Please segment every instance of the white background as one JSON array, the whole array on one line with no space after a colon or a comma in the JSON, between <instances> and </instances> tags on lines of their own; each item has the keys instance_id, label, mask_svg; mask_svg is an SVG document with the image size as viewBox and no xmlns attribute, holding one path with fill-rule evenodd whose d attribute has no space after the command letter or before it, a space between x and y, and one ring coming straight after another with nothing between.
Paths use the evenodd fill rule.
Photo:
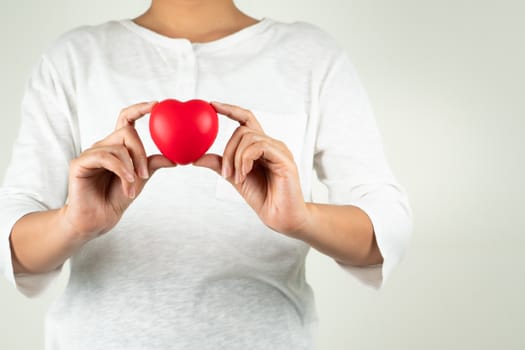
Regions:
<instances>
[{"instance_id":1,"label":"white background","mask_svg":"<svg viewBox=\"0 0 525 350\"><path fill-rule=\"evenodd\" d=\"M315 291L321 324L318 349L525 349L525 266L521 255L525 240L524 218L525 176L525 107L523 100L525 73L525 6L522 0L511 1L331 0L241 0L237 4L253 17L269 17L283 21L304 20L316 24L333 35L347 51L358 70L373 103L389 161L400 182L407 188L415 216L415 231L409 252L384 289L378 292L362 286L342 271L332 260L313 251L307 259L307 276ZM69 0L2 0L0 11L0 106L0 176L4 173L19 123L19 107L25 81L39 54L61 33L80 24L96 24L110 19L133 18L149 5L147 0ZM4 280L0 280L0 349L43 349L43 320L46 308L63 287L66 280L65 274L60 282L40 299L29 300L19 295Z\"/></svg>"}]
</instances>

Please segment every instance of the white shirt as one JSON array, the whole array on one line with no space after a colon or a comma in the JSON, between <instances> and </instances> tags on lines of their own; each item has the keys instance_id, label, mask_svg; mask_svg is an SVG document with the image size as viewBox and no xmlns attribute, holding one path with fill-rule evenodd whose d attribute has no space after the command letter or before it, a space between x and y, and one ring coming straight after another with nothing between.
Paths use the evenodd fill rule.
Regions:
<instances>
[{"instance_id":1,"label":"white shirt","mask_svg":"<svg viewBox=\"0 0 525 350\"><path fill-rule=\"evenodd\" d=\"M284 141L292 152L299 170L305 200L311 200L313 169L328 188L330 203L357 205L370 216L384 261L382 266L358 268L339 265L370 285L379 286L404 254L412 227L411 212L404 189L396 181L385 159L381 139L368 99L348 58L329 36L312 25L301 23L286 24L267 19L224 38L201 44L161 36L127 19L77 28L61 36L42 56L29 81L22 104L22 125L0 195L0 270L26 296L38 295L61 270L42 275L13 275L8 237L15 222L26 213L62 207L66 201L69 161L113 131L120 109L136 103L167 98L217 100L252 110L269 136ZM208 169L187 166L158 171L112 231L86 245L71 258L71 276L65 292L51 305L46 322L46 349L311 349L317 321L313 292L305 280L304 261L310 247L303 242L277 233L265 226L229 183ZM237 124L221 117L218 137L210 152L221 153ZM147 117L135 123L148 154L158 153L149 135Z\"/></svg>"}]
</instances>

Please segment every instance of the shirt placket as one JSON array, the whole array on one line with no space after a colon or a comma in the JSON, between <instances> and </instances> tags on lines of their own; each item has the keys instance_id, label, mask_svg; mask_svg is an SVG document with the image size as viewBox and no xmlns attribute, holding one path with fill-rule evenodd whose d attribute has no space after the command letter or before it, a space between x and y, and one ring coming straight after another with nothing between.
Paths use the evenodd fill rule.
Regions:
<instances>
[{"instance_id":1,"label":"shirt placket","mask_svg":"<svg viewBox=\"0 0 525 350\"><path fill-rule=\"evenodd\" d=\"M191 44L189 41L183 41L180 46L180 50L178 50L177 61L177 76L175 84L178 98L182 100L187 100L195 98L196 78L196 63L195 54Z\"/></svg>"}]
</instances>

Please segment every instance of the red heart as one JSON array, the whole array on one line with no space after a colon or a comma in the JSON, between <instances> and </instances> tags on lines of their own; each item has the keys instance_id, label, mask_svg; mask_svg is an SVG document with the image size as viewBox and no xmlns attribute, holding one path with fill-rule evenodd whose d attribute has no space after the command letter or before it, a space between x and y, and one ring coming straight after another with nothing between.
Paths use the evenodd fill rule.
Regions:
<instances>
[{"instance_id":1,"label":"red heart","mask_svg":"<svg viewBox=\"0 0 525 350\"><path fill-rule=\"evenodd\" d=\"M182 102L172 99L168 99L156 104L151 111L149 123L150 133L154 142L162 154L167 158L173 162L181 165L192 163L204 155L214 142L218 131L218 119L216 111L208 102L201 100L191 100L186 102Z\"/></svg>"}]
</instances>

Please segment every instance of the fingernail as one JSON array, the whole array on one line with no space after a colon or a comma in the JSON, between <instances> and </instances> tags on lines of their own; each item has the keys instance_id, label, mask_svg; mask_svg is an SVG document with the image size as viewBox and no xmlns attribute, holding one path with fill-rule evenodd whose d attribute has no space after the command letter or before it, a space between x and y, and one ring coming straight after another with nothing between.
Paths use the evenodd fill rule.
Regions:
<instances>
[{"instance_id":1,"label":"fingernail","mask_svg":"<svg viewBox=\"0 0 525 350\"><path fill-rule=\"evenodd\" d=\"M142 179L147 179L149 178L149 174L148 171L147 166L143 166L145 167L142 167L140 171L140 175Z\"/></svg>"},{"instance_id":2,"label":"fingernail","mask_svg":"<svg viewBox=\"0 0 525 350\"><path fill-rule=\"evenodd\" d=\"M223 165L221 174L223 178L227 179L229 176L229 168L227 164L225 162Z\"/></svg>"},{"instance_id":3,"label":"fingernail","mask_svg":"<svg viewBox=\"0 0 525 350\"><path fill-rule=\"evenodd\" d=\"M135 188L133 185L130 189L129 193L129 197L133 199L134 197L135 199L136 193Z\"/></svg>"},{"instance_id":4,"label":"fingernail","mask_svg":"<svg viewBox=\"0 0 525 350\"><path fill-rule=\"evenodd\" d=\"M135 175L131 173L127 172L126 175L128 181L132 183L135 182Z\"/></svg>"}]
</instances>

